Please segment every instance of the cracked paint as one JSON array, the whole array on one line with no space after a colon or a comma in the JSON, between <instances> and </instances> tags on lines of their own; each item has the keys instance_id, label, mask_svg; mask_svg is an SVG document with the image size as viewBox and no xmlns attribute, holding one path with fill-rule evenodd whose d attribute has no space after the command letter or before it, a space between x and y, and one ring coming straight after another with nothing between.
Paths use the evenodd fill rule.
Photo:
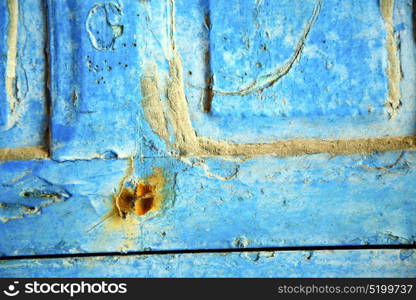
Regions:
<instances>
[{"instance_id":1,"label":"cracked paint","mask_svg":"<svg viewBox=\"0 0 416 300\"><path fill-rule=\"evenodd\" d=\"M4 203L0 202L0 220L4 223L16 219L20 219L26 216L35 214L38 215L42 213L42 209L56 203L62 202L67 200L72 196L65 192L54 192L46 191L35 189L29 189L21 192L21 197L34 200L36 201L31 201L33 204L33 206L15 203Z\"/></svg>"},{"instance_id":2,"label":"cracked paint","mask_svg":"<svg viewBox=\"0 0 416 300\"><path fill-rule=\"evenodd\" d=\"M123 34L123 30L124 26L120 24L122 12L119 6L112 2L95 5L90 11L87 18L87 30L90 41L94 48L98 50L111 50L117 38L118 38Z\"/></svg>"},{"instance_id":3,"label":"cracked paint","mask_svg":"<svg viewBox=\"0 0 416 300\"><path fill-rule=\"evenodd\" d=\"M28 214L21 218L0 224L0 236L9 242L0 245L0 253L7 255L74 253L183 249L218 249L241 245L249 241L249 247L274 246L412 244L415 240L414 197L415 153L399 151L366 155L333 156L329 155L292 156L287 158L278 158L273 155L233 161L211 158L201 162L194 159L188 162L171 158L148 158L143 162L139 156L134 162L142 165L133 169L127 160L103 160L99 159L59 162L48 160L7 162L0 164L0 202L14 207L14 216L23 213L25 207L39 207L40 203L50 203L58 195L67 200L50 204L42 214ZM160 194L163 198L161 207L138 217L131 202L125 219L115 215L103 221L109 212L115 212L114 196L118 195L121 187L128 188L139 196L148 194L139 184L156 185L158 174L153 168L158 168L162 171L165 182ZM33 235L27 236L35 228L42 228L33 240ZM62 225L52 227L57 222Z\"/></svg>"}]
</instances>

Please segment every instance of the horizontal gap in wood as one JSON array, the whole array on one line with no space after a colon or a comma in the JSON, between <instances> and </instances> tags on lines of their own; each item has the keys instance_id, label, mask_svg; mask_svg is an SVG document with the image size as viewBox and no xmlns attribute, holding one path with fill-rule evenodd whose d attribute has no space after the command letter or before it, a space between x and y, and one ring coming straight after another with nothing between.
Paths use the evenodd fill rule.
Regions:
<instances>
[{"instance_id":1,"label":"horizontal gap in wood","mask_svg":"<svg viewBox=\"0 0 416 300\"><path fill-rule=\"evenodd\" d=\"M27 255L17 256L8 256L0 257L0 261L11 260L34 259L46 259L69 258L97 257L114 256L161 255L199 254L214 253L234 253L255 252L304 251L324 251L347 250L387 250L416 249L416 244L397 244L395 245L368 245L324 246L307 246L285 247L273 247L251 248L216 249L201 249L179 250L138 251L126 252L104 252L86 253L64 254Z\"/></svg>"}]
</instances>

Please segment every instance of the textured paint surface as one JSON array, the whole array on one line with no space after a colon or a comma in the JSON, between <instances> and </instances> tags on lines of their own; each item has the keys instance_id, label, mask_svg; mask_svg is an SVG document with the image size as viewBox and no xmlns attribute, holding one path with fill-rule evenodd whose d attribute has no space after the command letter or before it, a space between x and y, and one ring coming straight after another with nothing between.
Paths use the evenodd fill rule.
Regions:
<instances>
[{"instance_id":1,"label":"textured paint surface","mask_svg":"<svg viewBox=\"0 0 416 300\"><path fill-rule=\"evenodd\" d=\"M411 11L408 7L409 1L397 1L394 16L395 34L403 38L399 50L403 52L411 64L402 64L403 74L401 85L407 88L401 100L402 105L395 119L390 120L386 104L388 100L387 55L386 32L378 1L324 1L318 17L305 42L303 50L289 72L273 85L262 92L242 96L236 95L221 95L220 90L237 91L286 63L292 54L317 1L280 1L278 6L272 1L235 1L231 4L223 1L210 1L211 30L204 34L207 29L202 27L193 27L188 23L177 21L178 47L186 69L184 73L189 106L192 121L198 135L216 139L243 143L252 142L267 142L284 138L348 138L405 135L414 135L415 129L415 46L412 36ZM196 88L206 86L203 66L206 49L205 45L209 46L211 71L213 75L213 96L211 114L201 112L201 101L203 90ZM182 5L202 22L204 17L196 3L191 6L187 3ZM200 37L198 46L187 47L191 36ZM194 53L199 53L200 59L196 59ZM223 13L230 10L236 13Z\"/></svg>"},{"instance_id":2,"label":"textured paint surface","mask_svg":"<svg viewBox=\"0 0 416 300\"><path fill-rule=\"evenodd\" d=\"M191 36L203 37L202 31L209 31L212 26L210 15L211 11L200 3L194 3L194 12L199 10L203 26L193 28L197 31L190 32L191 25L178 17L180 9L190 11L189 5L185 8L180 5L171 8L170 45L168 44L172 58L167 59L169 63L169 78L166 83L167 87L161 89L159 80L153 80L154 84L141 91L144 98L154 99L149 103L158 111L157 116L150 124L154 132L165 141L161 143L150 136L152 147L156 149L158 154L164 151L164 144L170 144L168 148L173 148L178 156L254 156L268 154L276 154L280 156L320 153L347 154L352 153L367 153L403 149L414 149L415 137L393 137L389 139L382 137L399 134L414 135L414 122L406 117L414 118L414 68L407 69L402 81L406 97L400 100L406 118L393 118L390 109L385 110L383 119L387 126L381 123L373 124L365 123L365 128L356 127L358 135L349 135L351 126L357 126L361 121L354 117L345 123L340 116L326 116L324 131L315 136L317 121L315 117L308 116L309 121L289 122L289 126L298 126L298 133L295 139L274 141L269 139L264 140L261 135L262 121L254 116L246 114L234 124L229 122L233 118L226 116L227 123L222 124L220 130L210 127L211 120L217 119L212 113L206 113L207 107L202 103L210 97L212 102L213 93L231 97L236 93L213 90L212 85L215 73L209 68L212 51L205 46L207 40L199 45L199 53L195 48L187 49L187 41L192 40ZM385 57L384 81L394 88L389 90L383 105L391 106L389 95L397 94L400 82L390 76L390 66L397 63L396 51L399 47L391 43L391 28L393 17L393 9L382 15L384 4L371 11L386 25L386 30L389 34L382 47L389 55ZM402 22L400 28L407 29L408 38L400 43L400 49L414 59L414 42L411 36L411 12L405 2L397 2L397 20ZM313 11L311 19L305 27L301 40L305 38L316 22L316 17L320 12L319 0ZM269 118L265 115L263 119L274 134L284 132L283 126L273 127L272 125L276 118ZM207 85L203 89L200 84L187 83L187 79L194 74L199 74L198 78L205 78ZM195 123L199 117L194 108L205 117L202 122L209 134L201 133ZM245 140L229 139L228 135L238 129ZM253 78L254 83L239 89L245 92L258 81ZM158 75L152 70L147 77L157 79ZM165 137L166 128L171 134L173 142ZM301 47L297 46L295 51L301 54L306 40ZM259 76L261 82L266 80L273 75ZM149 137L147 127L143 125L144 136ZM259 90L258 96L266 92L267 86ZM375 132L379 139L366 139L362 137L374 137ZM310 93L320 89L311 85ZM339 140L326 140L335 136L343 139ZM349 86L354 84L344 80L343 85ZM290 91L299 92L296 84ZM362 139L344 139L353 136L361 137ZM384 133L377 133L378 127L383 128ZM215 132L220 133L219 137L211 136ZM301 139L303 137L314 137L318 139ZM145 152L145 157L153 154ZM290 73L281 71L284 76ZM146 120L152 118L148 113ZM314 107L307 106L312 112ZM398 139L403 142L396 145ZM159 89L159 95L154 93ZM373 111L370 106L368 112ZM402 131L407 126L408 130ZM330 46L336 48L336 44ZM247 139L251 135L253 139ZM364 84L363 89L368 87ZM160 102L163 104L153 105ZM388 1L383 3L394 3Z\"/></svg>"},{"instance_id":3,"label":"textured paint surface","mask_svg":"<svg viewBox=\"0 0 416 300\"><path fill-rule=\"evenodd\" d=\"M348 251L313 251L220 253L208 254L151 255L77 258L5 261L0 263L0 276L9 277L92 277L96 276L105 277L414 277L416 273L416 256L413 250L352 250Z\"/></svg>"},{"instance_id":4,"label":"textured paint surface","mask_svg":"<svg viewBox=\"0 0 416 300\"><path fill-rule=\"evenodd\" d=\"M46 44L45 27L45 8L42 1L38 0L22 1L10 1L2 0L0 6L0 32L1 36L0 49L0 112L0 148L12 148L34 146L46 146L47 105L45 81L46 76L45 51ZM10 47L15 48L10 51Z\"/></svg>"},{"instance_id":5,"label":"textured paint surface","mask_svg":"<svg viewBox=\"0 0 416 300\"><path fill-rule=\"evenodd\" d=\"M383 154L330 157L326 155L303 156L281 159L271 156L241 161L227 161L222 159L190 160L181 163L174 159L148 159L143 162L139 159L135 161L136 170L131 170L128 160L97 160L60 163L51 161L39 162L7 162L0 165L1 183L0 203L15 207L13 217L8 207L0 209L4 223L0 223L0 234L3 241L0 245L0 253L7 256L18 255L151 250L167 250L286 246L411 244L415 242L416 222L414 215L416 208L414 182L416 174L416 152L391 152ZM154 174L154 167L163 170L165 179L166 198L162 207L141 217L130 214L125 220L113 217L105 220L113 208L113 196L119 192L121 182L128 186ZM24 213L24 207L35 207L36 213ZM55 200L60 200L44 207L42 203ZM41 228L34 236L33 228Z\"/></svg>"},{"instance_id":6,"label":"textured paint surface","mask_svg":"<svg viewBox=\"0 0 416 300\"><path fill-rule=\"evenodd\" d=\"M23 109L12 128L0 132L0 178L0 255L5 256L171 250L237 249L242 248L372 245L414 245L416 241L416 151L415 43L412 33L412 1L393 1L338 1L316 0L300 1L240 0L230 3L218 0L136 1L100 1L50 0L41 5L41 1L19 1L16 90ZM0 272L6 276L61 274L65 276L98 275L141 276L318 276L326 269L328 276L415 276L414 251L351 250L338 252L316 251L309 257L306 252L223 253L24 260L1 261ZM9 117L4 84L0 79L0 121L5 124ZM7 1L1 1L0 33L8 33ZM1 43L0 76L6 76L8 46ZM117 263L126 268L116 272ZM400 62L401 79L396 72ZM191 268L198 263L202 269Z\"/></svg>"},{"instance_id":7,"label":"textured paint surface","mask_svg":"<svg viewBox=\"0 0 416 300\"><path fill-rule=\"evenodd\" d=\"M165 28L158 24L166 24L166 5L164 1L154 2L140 1L101 2L83 1L49 1L51 46L54 52L51 56L53 117L51 128L52 140L52 156L59 160L94 158L124 158L140 152L142 117L140 102L140 77L143 73L143 69L157 59L163 60L164 54L157 36L162 40L165 35Z\"/></svg>"},{"instance_id":8,"label":"textured paint surface","mask_svg":"<svg viewBox=\"0 0 416 300\"><path fill-rule=\"evenodd\" d=\"M221 1L133 2L101 2L51 1L49 15L52 54L52 156L57 160L100 158L121 158L140 153L146 156L170 155L153 151L147 153L142 144L153 143L163 153L166 146L160 138L172 140L175 127L172 101L177 101L176 96L186 98L186 110L177 111L181 118L188 118L197 136L214 140L237 143L266 143L289 138L339 139L396 136L415 136L415 94L414 41L411 36L411 10L405 1L397 1L395 10L384 14L377 0L352 2L309 1L300 3L284 0L278 8L270 1L236 1L230 8L239 12L240 18L234 18L232 13L222 16L222 11L226 11ZM254 82L268 82L275 72L283 72L271 86L246 95L224 95L224 90L242 90ZM388 70L392 60L399 55L407 56L407 63L402 65L402 80L390 78ZM405 91L395 112L395 118L391 119L388 106L390 92L401 88ZM400 35L400 47L391 44L388 22L392 22L396 35ZM172 81L172 63L177 63L178 82ZM207 99L213 103L209 113L204 112L203 106ZM183 96L167 91L175 83ZM154 136L148 125L154 129L154 121L162 136ZM159 92L159 102L147 100ZM291 69L280 68L288 64ZM169 125L159 124L167 120Z\"/></svg>"}]
</instances>

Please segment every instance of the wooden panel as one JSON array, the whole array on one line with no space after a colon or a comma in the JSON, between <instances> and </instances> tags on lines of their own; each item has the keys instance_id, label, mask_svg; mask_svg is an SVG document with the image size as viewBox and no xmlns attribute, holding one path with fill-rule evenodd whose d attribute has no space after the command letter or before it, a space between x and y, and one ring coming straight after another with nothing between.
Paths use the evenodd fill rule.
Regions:
<instances>
[{"instance_id":1,"label":"wooden panel","mask_svg":"<svg viewBox=\"0 0 416 300\"><path fill-rule=\"evenodd\" d=\"M221 21L224 9L218 1L183 1L175 2L123 2L117 5L106 3L54 1L49 5L51 36L53 120L52 125L52 154L55 159L124 158L139 153L145 156L194 155L252 155L258 150L260 154L296 154L330 152L343 154L415 148L415 93L414 42L411 35L411 9L400 1L368 1L353 5L347 2L310 1L301 5L288 1L278 6L286 13L273 14L276 9L269 0L252 7L244 0L229 8L246 12L235 20L232 12ZM227 92L234 83L236 91L253 82L267 85L271 85L240 96ZM273 67L287 64L290 68L278 80L274 80ZM288 28L289 32L272 37L272 28ZM244 49L234 56L235 63L223 60L237 49ZM212 101L212 110L203 113L205 101ZM283 142L287 139L310 138L315 140ZM355 138L349 143L338 142L346 138ZM262 64L262 68L251 67L250 63ZM366 11L368 16L360 19L361 11ZM241 74L239 84L232 81ZM254 70L245 77L246 68ZM396 45L394 33L400 38ZM400 65L400 58L404 58L405 64ZM227 39L226 31L234 38ZM247 150L247 143L255 145ZM251 62L244 65L243 58ZM266 50L256 49L263 45Z\"/></svg>"},{"instance_id":2,"label":"wooden panel","mask_svg":"<svg viewBox=\"0 0 416 300\"><path fill-rule=\"evenodd\" d=\"M280 1L278 5L273 1L235 1L231 3L212 0L210 6L211 30L210 35L213 84L212 112L196 125L197 133L211 138L243 143L269 142L277 139L300 138L338 139L409 135L414 135L414 100L415 86L400 95L400 84L414 81L414 69L404 70L405 76L400 83L399 49L414 58L414 42L411 36L411 30L403 30L412 26L411 13L405 1L396 1L395 14L386 8L394 1ZM396 47L392 36L394 24L397 33L401 39L400 47Z\"/></svg>"},{"instance_id":3,"label":"wooden panel","mask_svg":"<svg viewBox=\"0 0 416 300\"><path fill-rule=\"evenodd\" d=\"M37 0L30 1L2 0L0 6L0 33L1 37L0 48L0 136L0 159L26 159L43 157L47 155L47 127L48 123L47 106L48 102L46 84L47 72L46 53L47 49L46 36L46 11L43 1Z\"/></svg>"},{"instance_id":4,"label":"wooden panel","mask_svg":"<svg viewBox=\"0 0 416 300\"><path fill-rule=\"evenodd\" d=\"M162 24L166 24L166 5L164 1L122 1L118 3L105 1L74 1L55 0L49 2L51 48L52 90L52 157L58 160L104 158L125 158L140 152L140 124L143 118L140 114L140 77L143 73L143 69L158 60L163 60L164 54L153 34L163 39L166 31Z\"/></svg>"},{"instance_id":5,"label":"wooden panel","mask_svg":"<svg viewBox=\"0 0 416 300\"><path fill-rule=\"evenodd\" d=\"M283 1L277 6L271 1L235 1L231 4L220 1L177 1L171 14L172 29L170 45L173 55L170 64L171 71L169 80L164 80L164 71L145 73L155 80L158 74L161 84L147 82L146 89L142 89L143 99L150 99L143 103L147 124L143 125L142 133L145 146L142 152L146 156L185 155L192 156L256 156L265 154L290 155L321 153L342 154L415 149L415 46L412 34L412 11L407 3L400 1L363 1L355 3L344 1Z\"/></svg>"},{"instance_id":6,"label":"wooden panel","mask_svg":"<svg viewBox=\"0 0 416 300\"><path fill-rule=\"evenodd\" d=\"M412 5L405 1L300 1L283 1L276 7L272 1L235 1L226 9L222 1L103 1L49 0L45 2L9 0L21 6L12 10L19 15L17 48L16 95L26 93L25 113L16 114L15 125L0 133L0 160L27 160L0 162L0 252L4 256L169 250L187 250L360 245L414 245L416 236L416 191L414 187L416 154L415 51L411 19ZM317 265L300 259L302 252L271 253L271 265L284 274L314 275L328 267L328 277L348 274L407 276L414 273L414 252L380 251L317 252ZM189 269L196 256L178 254L170 260L169 256L141 256L143 264L138 264L134 256L101 258L102 262L94 266L95 259L38 260L26 274L40 274L69 263L75 266L60 271L81 276L92 267L94 274L104 274L114 258L129 270L131 265L139 267L137 273L167 259L165 268L150 269L146 276L159 276L177 262L181 267L171 275L201 276ZM254 276L263 271L273 277L277 272L268 265L261 254L245 253L218 254L200 255L203 274L229 274L230 265L241 264L234 276ZM28 161L46 156L48 107L43 100L50 86L51 104L50 160ZM34 260L2 262L6 272L20 272ZM9 34L10 13L1 9L0 32ZM45 58L45 49L50 51L50 85L45 84ZM9 124L9 103L1 102L1 123ZM0 75L7 77L7 59L2 59ZM25 147L20 156L13 151L14 147ZM290 262L290 269L282 264L282 256ZM254 79L254 92L245 95ZM289 66L291 70L275 69L281 64ZM8 55L11 48L2 46L0 50ZM276 70L285 76L274 80ZM351 263L343 269L342 259ZM373 262L371 269L362 262ZM51 45L44 46L47 35ZM299 55L291 62L291 53ZM252 272L244 273L243 265Z\"/></svg>"},{"instance_id":7,"label":"wooden panel","mask_svg":"<svg viewBox=\"0 0 416 300\"><path fill-rule=\"evenodd\" d=\"M0 277L7 277L414 277L416 273L416 256L413 250L343 250L341 251L299 251L277 252L249 252L198 254L182 254L115 256L54 259L28 259L22 260L0 261Z\"/></svg>"},{"instance_id":8,"label":"wooden panel","mask_svg":"<svg viewBox=\"0 0 416 300\"><path fill-rule=\"evenodd\" d=\"M206 249L221 248L335 245L358 245L411 244L415 242L416 222L416 191L414 187L416 159L415 152L391 152L383 154L332 157L325 155L302 156L282 159L270 156L243 161L230 161L218 159L180 162L175 159L137 159L134 166L127 160L96 160L59 163L54 161L34 162L8 162L0 165L1 207L0 235L4 242L0 246L0 253L7 256L21 255L154 250ZM149 183L155 190L155 207L143 216L137 216L134 211L128 211L126 219L121 219L114 207L114 197L127 200L128 188L134 189L141 183ZM156 199L163 199L160 208Z\"/></svg>"}]
</instances>

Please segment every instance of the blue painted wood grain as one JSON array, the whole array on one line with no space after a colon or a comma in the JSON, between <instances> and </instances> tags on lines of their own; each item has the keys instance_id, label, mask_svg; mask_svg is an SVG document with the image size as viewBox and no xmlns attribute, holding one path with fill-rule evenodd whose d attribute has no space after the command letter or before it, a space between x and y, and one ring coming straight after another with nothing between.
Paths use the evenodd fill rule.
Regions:
<instances>
[{"instance_id":1,"label":"blue painted wood grain","mask_svg":"<svg viewBox=\"0 0 416 300\"><path fill-rule=\"evenodd\" d=\"M344 250L342 251L310 251L266 252L216 253L206 254L142 255L54 259L33 259L0 261L0 277L142 277L266 277L414 277L416 273L416 256L413 250Z\"/></svg>"}]
</instances>

